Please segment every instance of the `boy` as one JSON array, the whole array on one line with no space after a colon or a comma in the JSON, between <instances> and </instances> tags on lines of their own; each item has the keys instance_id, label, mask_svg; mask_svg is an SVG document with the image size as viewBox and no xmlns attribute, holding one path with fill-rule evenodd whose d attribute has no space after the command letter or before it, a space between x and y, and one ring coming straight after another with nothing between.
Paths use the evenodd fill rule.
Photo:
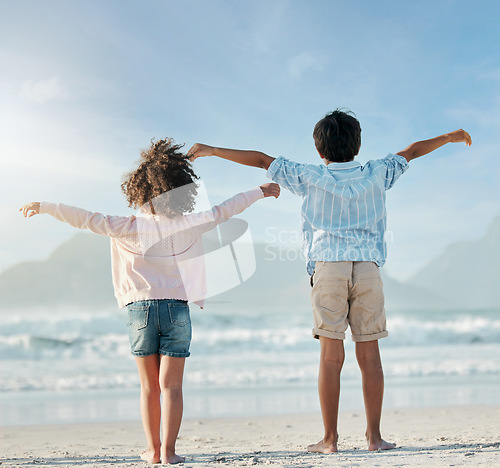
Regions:
<instances>
[{"instance_id":1,"label":"boy","mask_svg":"<svg viewBox=\"0 0 500 468\"><path fill-rule=\"evenodd\" d=\"M385 193L408 168L408 162L451 142L464 142L469 146L472 140L466 131L459 130L428 140L416 142L396 154L389 154L386 158L370 161L363 166L353 160L360 150L361 130L358 120L349 113L337 109L316 123L313 134L316 148L324 164L318 165L296 163L281 157L276 159L260 152L225 149L195 143L188 153L194 158L213 155L246 165L264 168L271 179L303 198L301 213L304 245L312 287L311 298L314 322L313 336L320 340L321 353L318 382L320 402L325 432L321 441L308 447L310 452L329 453L336 452L338 439L337 426L340 385L340 374L344 360L344 333L349 324L356 346L356 357L362 373L362 383L367 423L366 437L369 451L393 449L396 445L383 440L380 433L384 380L377 340L388 335L385 326L384 299L379 269L386 261L385 229L386 225Z\"/></svg>"}]
</instances>

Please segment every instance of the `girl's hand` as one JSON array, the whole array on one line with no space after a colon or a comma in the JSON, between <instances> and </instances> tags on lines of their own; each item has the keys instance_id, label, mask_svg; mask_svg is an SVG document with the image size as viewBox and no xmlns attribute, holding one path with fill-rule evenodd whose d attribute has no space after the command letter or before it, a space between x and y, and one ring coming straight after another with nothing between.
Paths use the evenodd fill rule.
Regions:
<instances>
[{"instance_id":1,"label":"girl's hand","mask_svg":"<svg viewBox=\"0 0 500 468\"><path fill-rule=\"evenodd\" d=\"M201 157L209 156L213 155L213 151L214 149L212 146L206 145L199 143L195 143L188 152L188 156L189 156L191 161L193 161L198 158Z\"/></svg>"},{"instance_id":2,"label":"girl's hand","mask_svg":"<svg viewBox=\"0 0 500 468\"><path fill-rule=\"evenodd\" d=\"M453 132L450 132L449 134L451 142L455 143L460 142L465 142L467 146L470 146L472 142L470 135L465 131L462 129L460 129Z\"/></svg>"},{"instance_id":3,"label":"girl's hand","mask_svg":"<svg viewBox=\"0 0 500 468\"><path fill-rule=\"evenodd\" d=\"M269 197L273 196L276 198L278 198L280 194L280 187L278 184L274 183L267 183L260 186L260 188L265 196L263 197Z\"/></svg>"},{"instance_id":4,"label":"girl's hand","mask_svg":"<svg viewBox=\"0 0 500 468\"><path fill-rule=\"evenodd\" d=\"M31 217L35 215L40 213L40 202L31 202L18 209L23 213L24 217Z\"/></svg>"}]
</instances>

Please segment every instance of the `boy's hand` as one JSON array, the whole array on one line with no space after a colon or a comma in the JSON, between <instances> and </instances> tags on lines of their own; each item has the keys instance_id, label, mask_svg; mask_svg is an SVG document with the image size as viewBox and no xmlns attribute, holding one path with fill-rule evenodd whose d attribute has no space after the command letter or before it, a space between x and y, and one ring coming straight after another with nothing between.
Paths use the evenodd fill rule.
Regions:
<instances>
[{"instance_id":1,"label":"boy's hand","mask_svg":"<svg viewBox=\"0 0 500 468\"><path fill-rule=\"evenodd\" d=\"M23 212L24 217L30 217L40 213L40 202L31 202L18 209Z\"/></svg>"},{"instance_id":2,"label":"boy's hand","mask_svg":"<svg viewBox=\"0 0 500 468\"><path fill-rule=\"evenodd\" d=\"M206 145L199 143L195 143L190 149L188 152L188 156L189 156L191 161L193 161L198 158L201 157L209 156L213 155L213 151L214 149L212 146Z\"/></svg>"},{"instance_id":3,"label":"boy's hand","mask_svg":"<svg viewBox=\"0 0 500 468\"><path fill-rule=\"evenodd\" d=\"M465 131L461 129L441 135L437 137L428 140L424 140L413 143L403 150L398 152L397 154L405 158L408 162L414 159L429 153L448 143L465 142L467 146L470 146L472 142L470 135Z\"/></svg>"},{"instance_id":4,"label":"boy's hand","mask_svg":"<svg viewBox=\"0 0 500 468\"><path fill-rule=\"evenodd\" d=\"M274 183L267 183L260 186L260 188L265 196L263 197L269 197L273 196L276 198L278 198L280 194L280 187L278 184Z\"/></svg>"},{"instance_id":5,"label":"boy's hand","mask_svg":"<svg viewBox=\"0 0 500 468\"><path fill-rule=\"evenodd\" d=\"M470 146L472 142L470 135L465 131L462 129L460 129L449 133L450 138L450 142L457 143L461 142L465 142L467 146Z\"/></svg>"}]
</instances>

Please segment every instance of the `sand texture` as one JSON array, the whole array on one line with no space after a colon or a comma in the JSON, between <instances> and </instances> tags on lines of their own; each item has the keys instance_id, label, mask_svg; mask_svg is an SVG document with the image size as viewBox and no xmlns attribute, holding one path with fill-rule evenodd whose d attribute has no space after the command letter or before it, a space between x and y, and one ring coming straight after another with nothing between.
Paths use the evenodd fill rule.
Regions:
<instances>
[{"instance_id":1,"label":"sand texture","mask_svg":"<svg viewBox=\"0 0 500 468\"><path fill-rule=\"evenodd\" d=\"M269 465L276 467L384 466L399 467L432 466L473 466L500 467L500 407L479 406L470 407L416 408L384 411L383 420L383 435L386 440L397 443L397 449L385 452L368 452L364 440L364 414L360 411L343 412L340 416L339 435L339 453L327 455L310 454L305 451L307 444L317 442L323 436L320 415L287 415L252 418L218 419L194 419L184 420L177 446L179 454L186 457L185 468ZM140 422L4 427L0 429L1 467L45 466L50 467L134 467L147 465L137 456L144 448L144 438Z\"/></svg>"}]
</instances>

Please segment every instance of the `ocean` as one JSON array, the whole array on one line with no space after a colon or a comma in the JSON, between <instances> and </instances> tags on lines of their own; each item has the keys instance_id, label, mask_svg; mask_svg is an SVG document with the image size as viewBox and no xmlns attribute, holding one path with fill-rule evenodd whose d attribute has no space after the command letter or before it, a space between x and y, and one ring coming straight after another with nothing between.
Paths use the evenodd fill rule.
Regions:
<instances>
[{"instance_id":1,"label":"ocean","mask_svg":"<svg viewBox=\"0 0 500 468\"><path fill-rule=\"evenodd\" d=\"M114 309L94 311L59 308L3 311L0 320L0 426L128 420L139 419L139 382L134 360L130 354L126 324L126 312ZM187 360L184 384L185 418L244 416L289 413L318 412L317 382L319 343L311 335L312 319L310 310L248 309L215 303L202 310L192 305L193 338L190 356ZM454 405L497 404L500 379L500 310L420 311L387 311L388 337L380 341L386 385L384 407L408 407ZM363 408L360 372L354 357L354 345L348 336L345 343L346 359L342 374L341 409L357 411Z\"/></svg>"}]
</instances>

